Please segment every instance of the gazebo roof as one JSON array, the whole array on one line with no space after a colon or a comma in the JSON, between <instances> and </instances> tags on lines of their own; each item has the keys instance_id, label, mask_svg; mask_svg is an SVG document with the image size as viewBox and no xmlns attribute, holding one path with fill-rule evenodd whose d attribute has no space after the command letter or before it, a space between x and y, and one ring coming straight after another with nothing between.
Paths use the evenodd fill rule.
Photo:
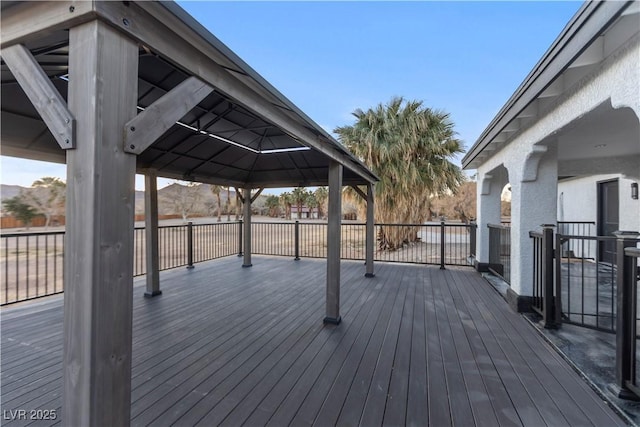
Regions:
<instances>
[{"instance_id":1,"label":"gazebo roof","mask_svg":"<svg viewBox=\"0 0 640 427\"><path fill-rule=\"evenodd\" d=\"M158 176L241 187L265 187L327 185L329 161L336 160L344 166L343 185L364 184L377 181L377 177L347 150L179 6L171 2L59 2L36 3L26 2L2 2L2 48L20 42L27 47L65 100L67 96L68 81L74 77L68 73L69 28L96 17L126 32L139 42L138 111L142 111L184 81L193 76L213 89L209 94L159 138L137 156L137 171L155 170ZM2 155L65 163L65 154L4 62L1 69L2 83L1 113L2 123Z\"/></svg>"}]
</instances>

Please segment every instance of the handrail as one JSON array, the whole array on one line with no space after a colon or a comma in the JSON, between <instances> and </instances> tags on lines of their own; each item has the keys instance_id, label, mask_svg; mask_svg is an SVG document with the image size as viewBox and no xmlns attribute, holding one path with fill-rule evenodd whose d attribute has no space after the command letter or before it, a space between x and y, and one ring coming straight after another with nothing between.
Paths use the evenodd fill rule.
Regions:
<instances>
[{"instance_id":1,"label":"handrail","mask_svg":"<svg viewBox=\"0 0 640 427\"><path fill-rule=\"evenodd\" d=\"M490 223L486 225L488 228L501 229L510 229L511 227L500 224L494 224Z\"/></svg>"},{"instance_id":2,"label":"handrail","mask_svg":"<svg viewBox=\"0 0 640 427\"><path fill-rule=\"evenodd\" d=\"M596 225L596 222L594 221L557 221L558 224L585 224Z\"/></svg>"},{"instance_id":3,"label":"handrail","mask_svg":"<svg viewBox=\"0 0 640 427\"><path fill-rule=\"evenodd\" d=\"M615 241L617 237L613 236L594 236L574 235L570 235L566 234L558 233L560 235L564 238L571 239L593 240L599 240L604 241L608 240Z\"/></svg>"},{"instance_id":4,"label":"handrail","mask_svg":"<svg viewBox=\"0 0 640 427\"><path fill-rule=\"evenodd\" d=\"M626 256L640 258L640 248L628 247L624 250L625 257Z\"/></svg>"},{"instance_id":5,"label":"handrail","mask_svg":"<svg viewBox=\"0 0 640 427\"><path fill-rule=\"evenodd\" d=\"M19 237L45 236L54 235L58 235L65 234L65 231L42 231L44 232L14 233L0 233L0 238Z\"/></svg>"},{"instance_id":6,"label":"handrail","mask_svg":"<svg viewBox=\"0 0 640 427\"><path fill-rule=\"evenodd\" d=\"M0 234L2 250L0 275L4 280L0 297L0 305L49 295L53 292L62 292L63 282L64 231ZM415 238L389 251L374 251L374 261L403 262L438 265L469 265L474 261L477 224L447 223L441 221L437 223L408 224L376 223L377 231L383 230L409 235L415 231ZM161 270L180 267L190 267L199 262L233 254L243 255L242 221L230 221L158 226L159 266ZM308 222L271 221L252 223L254 239L253 252L257 254L289 256L299 259L303 257L325 257L326 222ZM342 259L365 260L365 222L342 222ZM145 226L136 226L134 230L134 276L142 275L146 273ZM261 241L269 243L265 245L256 244Z\"/></svg>"}]
</instances>

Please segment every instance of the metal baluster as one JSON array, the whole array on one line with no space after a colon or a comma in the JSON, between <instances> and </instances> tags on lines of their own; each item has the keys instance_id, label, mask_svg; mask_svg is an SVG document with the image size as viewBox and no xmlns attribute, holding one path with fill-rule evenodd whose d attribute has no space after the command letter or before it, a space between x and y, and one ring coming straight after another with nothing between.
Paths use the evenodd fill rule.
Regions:
<instances>
[{"instance_id":1,"label":"metal baluster","mask_svg":"<svg viewBox=\"0 0 640 427\"><path fill-rule=\"evenodd\" d=\"M9 238L4 238L5 244L5 264L4 262L5 268L5 303L9 303L9 290L8 283L9 285L8 274L9 267L8 265L9 261L8 260L8 242Z\"/></svg>"},{"instance_id":2,"label":"metal baluster","mask_svg":"<svg viewBox=\"0 0 640 427\"><path fill-rule=\"evenodd\" d=\"M16 300L20 300L19 294L20 295L19 289L20 291L19 274L19 237L17 236L15 237L16 241Z\"/></svg>"},{"instance_id":3,"label":"metal baluster","mask_svg":"<svg viewBox=\"0 0 640 427\"><path fill-rule=\"evenodd\" d=\"M36 296L40 296L39 287L39 235L36 235L36 286Z\"/></svg>"}]
</instances>

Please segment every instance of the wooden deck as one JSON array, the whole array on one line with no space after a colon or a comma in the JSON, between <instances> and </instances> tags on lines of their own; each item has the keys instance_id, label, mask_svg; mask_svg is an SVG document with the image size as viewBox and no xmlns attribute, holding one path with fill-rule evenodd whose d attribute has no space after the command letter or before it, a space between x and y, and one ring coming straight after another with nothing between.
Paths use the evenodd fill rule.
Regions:
<instances>
[{"instance_id":1,"label":"wooden deck","mask_svg":"<svg viewBox=\"0 0 640 427\"><path fill-rule=\"evenodd\" d=\"M539 426L580 425L608 426L625 424L549 346L521 316L511 311L501 297L473 269L452 267L446 270L416 265L376 264L376 278L365 279L363 262L342 262L342 325L323 327L326 261L255 257L252 269L240 268L241 260L231 257L196 265L194 270L179 269L161 273L163 296L145 300L140 279L134 291L133 425L317 425L366 426L385 425L480 426L513 425ZM17 409L61 409L62 297L56 297L2 309L1 391L4 426L24 425L30 422L7 420ZM32 425L49 425L60 421L38 422Z\"/></svg>"}]
</instances>

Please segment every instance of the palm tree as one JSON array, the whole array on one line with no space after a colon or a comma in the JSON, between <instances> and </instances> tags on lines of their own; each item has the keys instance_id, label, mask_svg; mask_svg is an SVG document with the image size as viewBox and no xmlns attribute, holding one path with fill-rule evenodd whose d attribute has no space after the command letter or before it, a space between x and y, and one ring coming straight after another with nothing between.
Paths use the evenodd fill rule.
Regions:
<instances>
[{"instance_id":1,"label":"palm tree","mask_svg":"<svg viewBox=\"0 0 640 427\"><path fill-rule=\"evenodd\" d=\"M217 204L217 222L221 222L221 195L222 187L217 185L211 185L210 188L211 192L216 196Z\"/></svg>"},{"instance_id":2,"label":"palm tree","mask_svg":"<svg viewBox=\"0 0 640 427\"><path fill-rule=\"evenodd\" d=\"M365 111L358 109L353 114L357 119L354 125L335 128L340 141L382 179L375 187L376 204L375 209L376 220L387 223L420 224L428 218L430 198L449 192L455 192L464 178L460 168L451 162L452 156L464 152L461 143L455 136L454 126L447 113L424 107L422 101L406 101L400 97L395 97L387 105L379 104L376 108ZM417 241L416 229L412 227L393 227L395 229L381 228L379 238L380 248L393 250L402 247L403 243Z\"/></svg>"},{"instance_id":3,"label":"palm tree","mask_svg":"<svg viewBox=\"0 0 640 427\"><path fill-rule=\"evenodd\" d=\"M236 187L234 187L235 191L235 217L236 221L240 220L242 216L242 203L240 199L240 189Z\"/></svg>"},{"instance_id":4,"label":"palm tree","mask_svg":"<svg viewBox=\"0 0 640 427\"><path fill-rule=\"evenodd\" d=\"M291 215L292 197L291 193L287 192L284 192L280 194L280 200L285 209L285 219L291 219Z\"/></svg>"},{"instance_id":5,"label":"palm tree","mask_svg":"<svg viewBox=\"0 0 640 427\"><path fill-rule=\"evenodd\" d=\"M324 218L325 214L324 213L324 207L328 199L328 189L325 187L319 187L313 192L314 196L317 203L318 213L318 219Z\"/></svg>"},{"instance_id":6,"label":"palm tree","mask_svg":"<svg viewBox=\"0 0 640 427\"><path fill-rule=\"evenodd\" d=\"M265 206L267 207L268 211L268 215L271 217L275 217L278 213L278 209L280 205L280 201L277 195L268 195L265 201Z\"/></svg>"},{"instance_id":7,"label":"palm tree","mask_svg":"<svg viewBox=\"0 0 640 427\"><path fill-rule=\"evenodd\" d=\"M230 192L230 188L228 185L226 188L227 194L227 198L225 206L226 206L227 218L227 222L230 222L231 218L230 217L230 197L231 199Z\"/></svg>"},{"instance_id":8,"label":"palm tree","mask_svg":"<svg viewBox=\"0 0 640 427\"><path fill-rule=\"evenodd\" d=\"M308 194L307 192L306 204L309 209L309 218L313 218L313 210L317 208L319 206L318 202L314 193L309 192Z\"/></svg>"},{"instance_id":9,"label":"palm tree","mask_svg":"<svg viewBox=\"0 0 640 427\"><path fill-rule=\"evenodd\" d=\"M297 207L298 219L301 219L302 209L306 202L308 195L308 193L306 189L302 187L298 187L293 190L292 194L292 198Z\"/></svg>"}]
</instances>

